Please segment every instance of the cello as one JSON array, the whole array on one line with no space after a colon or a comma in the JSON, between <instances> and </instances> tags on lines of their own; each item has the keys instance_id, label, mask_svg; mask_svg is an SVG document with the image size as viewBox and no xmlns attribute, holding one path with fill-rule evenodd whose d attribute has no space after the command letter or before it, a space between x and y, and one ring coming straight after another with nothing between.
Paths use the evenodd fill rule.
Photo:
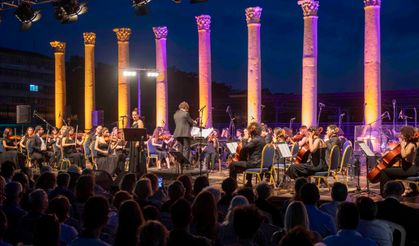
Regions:
<instances>
[{"instance_id":1,"label":"cello","mask_svg":"<svg viewBox=\"0 0 419 246\"><path fill-rule=\"evenodd\" d=\"M372 183L378 183L379 181L381 171L392 166L401 159L401 147L400 143L399 143L394 142L389 144L390 150L384 152L382 156L378 162L375 167L372 168L369 172L367 176L367 179Z\"/></svg>"}]
</instances>

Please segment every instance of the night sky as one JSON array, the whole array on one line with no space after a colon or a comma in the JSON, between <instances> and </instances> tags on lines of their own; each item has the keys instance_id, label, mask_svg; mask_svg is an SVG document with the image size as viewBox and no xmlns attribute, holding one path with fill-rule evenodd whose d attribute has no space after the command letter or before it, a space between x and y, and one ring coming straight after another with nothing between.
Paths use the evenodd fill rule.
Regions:
<instances>
[{"instance_id":1,"label":"night sky","mask_svg":"<svg viewBox=\"0 0 419 246\"><path fill-rule=\"evenodd\" d=\"M130 27L133 31L130 42L130 56L132 66L153 67L155 63L155 50L153 26L165 25L169 28L168 41L168 66L175 66L184 71L198 73L198 57L197 28L194 16L208 13L212 18L211 30L212 46L212 69L214 81L227 83L238 89L245 89L247 82L247 30L244 11L248 6L261 6L263 10L261 21L262 79L263 86L274 92L301 92L301 66L303 27L302 11L294 0L211 0L202 4L189 4L189 0L183 0L183 4L176 4L169 0L151 0L149 16L135 17L129 0L92 0L88 3L89 12L81 17L77 23L63 25L54 19L52 7L48 4L34 6L43 11L43 18L28 31L23 33L19 31L19 24L13 15L13 10L3 11L0 27L0 47L5 47L38 52L52 57L53 50L48 44L52 39L67 42L67 59L72 55L84 55L82 32L90 32L97 33L96 46L96 62L116 64L117 58L117 47L116 36L111 30L116 27ZM362 0L320 0L318 41L319 45L318 80L319 92L358 91L363 90L363 51L364 13ZM381 35L382 89L387 90L419 88L419 32L417 14L419 10L419 0L382 0L381 15Z\"/></svg>"}]
</instances>

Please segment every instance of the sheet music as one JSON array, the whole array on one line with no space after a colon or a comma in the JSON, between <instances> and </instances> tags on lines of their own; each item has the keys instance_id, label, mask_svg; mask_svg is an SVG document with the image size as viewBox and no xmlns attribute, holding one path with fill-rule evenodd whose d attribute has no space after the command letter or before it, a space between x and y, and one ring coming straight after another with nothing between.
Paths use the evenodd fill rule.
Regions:
<instances>
[{"instance_id":1,"label":"sheet music","mask_svg":"<svg viewBox=\"0 0 419 246\"><path fill-rule=\"evenodd\" d=\"M199 137L201 136L200 133L200 128L196 127L192 127L191 132L191 136L194 137ZM202 129L202 135L203 138L207 138L211 133L213 130L213 128L209 128L205 129Z\"/></svg>"},{"instance_id":2,"label":"sheet music","mask_svg":"<svg viewBox=\"0 0 419 246\"><path fill-rule=\"evenodd\" d=\"M374 157L375 155L368 146L365 142L360 141L358 142L357 143L364 153L369 157Z\"/></svg>"},{"instance_id":3,"label":"sheet music","mask_svg":"<svg viewBox=\"0 0 419 246\"><path fill-rule=\"evenodd\" d=\"M236 152L238 146L238 142L228 142L230 143L226 143L226 145L231 154L237 153Z\"/></svg>"},{"instance_id":4,"label":"sheet music","mask_svg":"<svg viewBox=\"0 0 419 246\"><path fill-rule=\"evenodd\" d=\"M278 147L281 154L282 158L291 158L292 156L290 149L287 143L279 143L281 144L277 144L277 148Z\"/></svg>"}]
</instances>

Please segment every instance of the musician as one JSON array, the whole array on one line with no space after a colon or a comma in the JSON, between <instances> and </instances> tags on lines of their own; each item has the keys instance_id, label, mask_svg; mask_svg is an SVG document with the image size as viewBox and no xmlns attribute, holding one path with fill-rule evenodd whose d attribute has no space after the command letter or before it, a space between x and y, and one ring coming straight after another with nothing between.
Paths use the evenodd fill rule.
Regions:
<instances>
[{"instance_id":1,"label":"musician","mask_svg":"<svg viewBox=\"0 0 419 246\"><path fill-rule=\"evenodd\" d=\"M17 146L18 144L15 139L15 142L14 140L11 128L5 128L3 134L2 145L5 151L8 151L17 150Z\"/></svg>"},{"instance_id":2,"label":"musician","mask_svg":"<svg viewBox=\"0 0 419 246\"><path fill-rule=\"evenodd\" d=\"M32 127L28 127L26 131L26 134L22 137L20 142L19 143L20 149L23 154L26 155L26 146L29 139L33 136L34 132L34 128Z\"/></svg>"},{"instance_id":3,"label":"musician","mask_svg":"<svg viewBox=\"0 0 419 246\"><path fill-rule=\"evenodd\" d=\"M248 129L249 138L242 140L243 146L240 155L240 161L230 163L230 177L236 179L237 173L245 168L253 168L259 166L261 162L262 154L263 147L265 146L265 140L261 136L261 125L255 122L249 123ZM246 186L251 186L251 175L246 175L247 182Z\"/></svg>"},{"instance_id":4,"label":"musician","mask_svg":"<svg viewBox=\"0 0 419 246\"><path fill-rule=\"evenodd\" d=\"M400 135L401 157L401 167L392 167L381 170L380 175L380 190L382 194L385 183L391 180L398 179L403 179L408 177L417 175L417 168L415 159L417 154L417 139L414 138L415 134L415 129L410 126L405 126L400 129ZM417 193L416 187L412 192Z\"/></svg>"},{"instance_id":5,"label":"musician","mask_svg":"<svg viewBox=\"0 0 419 246\"><path fill-rule=\"evenodd\" d=\"M61 148L63 148L64 156L65 157L70 159L71 163L72 163L82 168L85 168L84 160L83 155L82 153L78 152L76 146L82 144L82 142L77 139L77 136L74 136L75 134L74 128L70 126L71 127L66 127L66 129L63 135L61 142Z\"/></svg>"},{"instance_id":6,"label":"musician","mask_svg":"<svg viewBox=\"0 0 419 246\"><path fill-rule=\"evenodd\" d=\"M97 153L96 159L96 163L98 170L103 170L107 172L111 175L113 175L118 165L118 157L119 156L110 154L110 135L109 130L105 127L103 127L101 131L98 136L97 136L94 144L94 148Z\"/></svg>"},{"instance_id":7,"label":"musician","mask_svg":"<svg viewBox=\"0 0 419 246\"><path fill-rule=\"evenodd\" d=\"M330 152L331 148L336 145L339 146L340 151L342 148L342 144L341 139L340 139L338 134L340 131L340 129L335 125L329 125L327 128L325 137L325 141L327 146L327 148Z\"/></svg>"},{"instance_id":8,"label":"musician","mask_svg":"<svg viewBox=\"0 0 419 246\"><path fill-rule=\"evenodd\" d=\"M272 143L273 140L272 135L273 134L269 133L269 129L266 124L261 124L262 129L261 132L261 137L265 139L265 143L267 144Z\"/></svg>"},{"instance_id":9,"label":"musician","mask_svg":"<svg viewBox=\"0 0 419 246\"><path fill-rule=\"evenodd\" d=\"M325 142L319 137L320 133L319 129L312 127L307 130L305 139L306 138L309 146L310 156L308 163L293 164L287 169L286 174L293 179L300 177L307 177L312 175L317 172L326 171L328 168L326 161L326 154L327 146Z\"/></svg>"},{"instance_id":10,"label":"musician","mask_svg":"<svg viewBox=\"0 0 419 246\"><path fill-rule=\"evenodd\" d=\"M219 144L218 134L217 130L213 130L209 136L208 137L208 145L204 148L205 156L205 160L206 166L210 169L214 169L215 165L216 160L220 163L218 163L220 166L221 162L219 152L220 142Z\"/></svg>"},{"instance_id":11,"label":"musician","mask_svg":"<svg viewBox=\"0 0 419 246\"><path fill-rule=\"evenodd\" d=\"M28 145L28 149L31 159L35 161L35 163L39 165L40 168L42 166L42 162L46 161L46 159L51 160L53 155L52 151L47 151L47 145L42 136L44 134L44 130L43 127L39 125L35 127L34 133L35 133L29 140Z\"/></svg>"},{"instance_id":12,"label":"musician","mask_svg":"<svg viewBox=\"0 0 419 246\"><path fill-rule=\"evenodd\" d=\"M140 116L138 112L138 109L137 108L133 108L135 109L133 110L131 115L133 120L133 122L131 128L144 128L144 124L143 121Z\"/></svg>"},{"instance_id":13,"label":"musician","mask_svg":"<svg viewBox=\"0 0 419 246\"><path fill-rule=\"evenodd\" d=\"M22 153L18 151L19 139L20 136L13 136L11 128L5 128L3 135L2 143L4 151L0 156L0 163L2 163L6 161L11 161L17 165L18 167L23 168L25 165L25 157Z\"/></svg>"},{"instance_id":14,"label":"musician","mask_svg":"<svg viewBox=\"0 0 419 246\"><path fill-rule=\"evenodd\" d=\"M157 166L160 170L162 161L165 161L167 168L170 169L170 162L169 158L166 144L163 139L164 135L164 128L162 127L156 127L150 140L148 141L151 141L151 145L149 151L150 153L158 155Z\"/></svg>"},{"instance_id":15,"label":"musician","mask_svg":"<svg viewBox=\"0 0 419 246\"><path fill-rule=\"evenodd\" d=\"M147 172L146 169L146 163L145 165L146 158L143 151L140 154L140 144L144 144L143 143L138 142L131 144L130 145L130 157L129 168L129 172L136 173L138 172L141 176ZM133 108L135 109L131 112L131 116L133 121L131 128L144 128L144 123L142 119L141 119L137 108ZM140 159L140 155L142 155L141 157ZM140 160L142 160L141 164Z\"/></svg>"},{"instance_id":16,"label":"musician","mask_svg":"<svg viewBox=\"0 0 419 246\"><path fill-rule=\"evenodd\" d=\"M298 142L299 146L300 147L301 147L305 144L306 144L308 140L307 136L307 132L308 130L307 126L303 125L300 128L298 133L294 136L293 140L294 142Z\"/></svg>"},{"instance_id":17,"label":"musician","mask_svg":"<svg viewBox=\"0 0 419 246\"><path fill-rule=\"evenodd\" d=\"M183 153L184 157L190 161L190 157L191 131L192 126L198 123L190 117L189 110L189 104L184 101L179 104L178 109L174 115L174 119L176 127L173 136L179 143L179 151Z\"/></svg>"}]
</instances>

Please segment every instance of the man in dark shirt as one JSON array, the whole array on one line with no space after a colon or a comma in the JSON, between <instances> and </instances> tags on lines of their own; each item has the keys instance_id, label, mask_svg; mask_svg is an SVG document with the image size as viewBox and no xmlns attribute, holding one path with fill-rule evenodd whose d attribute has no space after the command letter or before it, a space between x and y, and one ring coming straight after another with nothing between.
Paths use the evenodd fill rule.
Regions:
<instances>
[{"instance_id":1,"label":"man in dark shirt","mask_svg":"<svg viewBox=\"0 0 419 246\"><path fill-rule=\"evenodd\" d=\"M183 153L184 157L190 161L190 154L191 134L191 130L192 126L197 123L190 117L189 110L189 105L187 102L183 102L179 104L179 108L174 115L174 119L176 127L173 136L180 144L180 149L179 151Z\"/></svg>"},{"instance_id":2,"label":"man in dark shirt","mask_svg":"<svg viewBox=\"0 0 419 246\"><path fill-rule=\"evenodd\" d=\"M2 208L7 217L8 227L4 236L4 240L15 245L18 241L19 229L18 227L22 219L27 213L21 208L19 204L21 200L22 194L22 187L20 183L14 181L9 183L5 187L5 192L6 200Z\"/></svg>"},{"instance_id":3,"label":"man in dark shirt","mask_svg":"<svg viewBox=\"0 0 419 246\"><path fill-rule=\"evenodd\" d=\"M281 218L281 214L280 210L267 200L270 196L271 198L271 192L272 192L271 188L268 183L263 182L259 183L256 187L257 198L255 202L256 207L260 209L263 213L269 217L269 223L270 223L276 226L283 227L283 219Z\"/></svg>"}]
</instances>

